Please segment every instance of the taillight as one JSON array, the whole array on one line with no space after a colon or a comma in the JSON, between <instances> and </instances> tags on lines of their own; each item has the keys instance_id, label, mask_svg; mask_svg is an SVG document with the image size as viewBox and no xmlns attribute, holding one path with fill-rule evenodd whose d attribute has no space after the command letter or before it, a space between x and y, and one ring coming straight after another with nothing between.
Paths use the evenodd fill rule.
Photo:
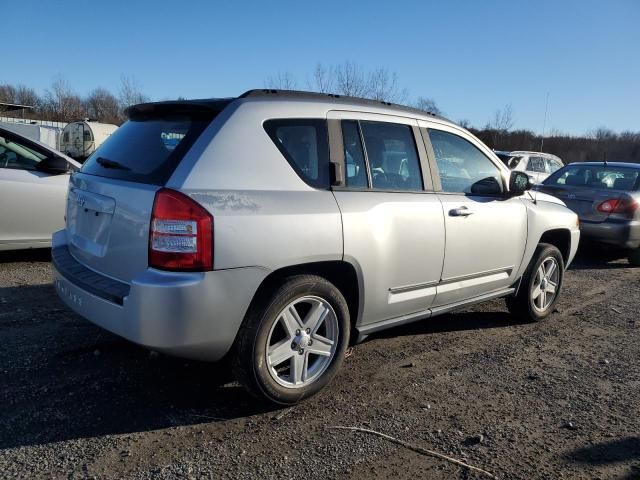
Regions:
<instances>
[{"instance_id":1,"label":"taillight","mask_svg":"<svg viewBox=\"0 0 640 480\"><path fill-rule=\"evenodd\" d=\"M162 188L156 194L151 219L149 241L149 266L158 269L176 271L207 271L213 269L213 218L209 212L189 197L179 192Z\"/></svg>"},{"instance_id":2,"label":"taillight","mask_svg":"<svg viewBox=\"0 0 640 480\"><path fill-rule=\"evenodd\" d=\"M638 203L632 200L626 199L608 199L598 204L597 209L599 212L606 213L615 213L629 215L633 215L638 208Z\"/></svg>"}]
</instances>

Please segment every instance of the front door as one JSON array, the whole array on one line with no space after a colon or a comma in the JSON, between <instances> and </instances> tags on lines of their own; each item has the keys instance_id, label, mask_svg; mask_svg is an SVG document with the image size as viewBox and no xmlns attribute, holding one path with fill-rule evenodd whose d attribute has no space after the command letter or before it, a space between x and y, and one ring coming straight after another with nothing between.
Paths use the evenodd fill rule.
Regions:
<instances>
[{"instance_id":1,"label":"front door","mask_svg":"<svg viewBox=\"0 0 640 480\"><path fill-rule=\"evenodd\" d=\"M445 257L441 280L433 307L451 304L508 287L515 282L515 276L523 256L527 236L527 219L526 208L519 197L508 197L503 194L507 172L483 150L487 148L465 132L446 127L427 129L431 153L435 159L434 178L439 184L446 231Z\"/></svg>"}]
</instances>

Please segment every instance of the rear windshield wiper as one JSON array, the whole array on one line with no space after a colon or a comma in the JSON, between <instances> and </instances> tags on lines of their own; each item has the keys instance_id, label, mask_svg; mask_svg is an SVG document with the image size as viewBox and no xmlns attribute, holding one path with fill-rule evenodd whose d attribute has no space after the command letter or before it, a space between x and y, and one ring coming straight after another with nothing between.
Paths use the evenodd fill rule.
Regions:
<instances>
[{"instance_id":1,"label":"rear windshield wiper","mask_svg":"<svg viewBox=\"0 0 640 480\"><path fill-rule=\"evenodd\" d=\"M97 157L96 162L105 168L109 168L122 170L129 171L132 169L118 162L107 159L102 157Z\"/></svg>"}]
</instances>

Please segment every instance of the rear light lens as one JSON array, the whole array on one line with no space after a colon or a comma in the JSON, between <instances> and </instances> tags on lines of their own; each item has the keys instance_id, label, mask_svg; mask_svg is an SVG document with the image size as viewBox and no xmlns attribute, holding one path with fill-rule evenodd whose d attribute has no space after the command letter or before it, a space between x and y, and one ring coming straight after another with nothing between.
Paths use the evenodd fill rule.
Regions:
<instances>
[{"instance_id":1,"label":"rear light lens","mask_svg":"<svg viewBox=\"0 0 640 480\"><path fill-rule=\"evenodd\" d=\"M606 213L613 213L622 214L626 215L633 216L634 212L638 209L638 203L632 200L624 199L608 199L598 204L597 209L599 212Z\"/></svg>"},{"instance_id":2,"label":"rear light lens","mask_svg":"<svg viewBox=\"0 0 640 480\"><path fill-rule=\"evenodd\" d=\"M189 197L179 192L163 188L156 193L151 219L149 241L149 266L158 269L174 271L208 271L213 269L213 218L209 212Z\"/></svg>"}]
</instances>

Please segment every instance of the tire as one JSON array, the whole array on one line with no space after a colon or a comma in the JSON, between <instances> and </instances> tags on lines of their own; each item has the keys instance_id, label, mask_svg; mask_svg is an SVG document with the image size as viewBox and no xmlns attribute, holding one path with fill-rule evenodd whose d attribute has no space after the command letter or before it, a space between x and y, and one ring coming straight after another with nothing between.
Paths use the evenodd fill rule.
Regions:
<instances>
[{"instance_id":1,"label":"tire","mask_svg":"<svg viewBox=\"0 0 640 480\"><path fill-rule=\"evenodd\" d=\"M350 320L348 306L343 296L335 286L322 277L311 275L298 275L287 278L277 289L259 295L249 308L235 342L232 366L235 377L252 395L280 405L293 405L317 393L329 383L341 366L350 337Z\"/></svg>"},{"instance_id":2,"label":"tire","mask_svg":"<svg viewBox=\"0 0 640 480\"><path fill-rule=\"evenodd\" d=\"M634 266L640 266L640 247L637 247L629 252L628 259L629 263Z\"/></svg>"},{"instance_id":3,"label":"tire","mask_svg":"<svg viewBox=\"0 0 640 480\"><path fill-rule=\"evenodd\" d=\"M507 306L512 315L520 319L533 322L541 320L551 314L560 296L564 274L564 263L562 255L558 249L553 245L541 243L537 247L532 259L524 275L517 295L506 298ZM551 264L555 262L555 266L545 283L541 282L541 266L544 262L546 271L551 268ZM551 300L547 296L551 294L551 288L556 289ZM538 292L538 287L542 287Z\"/></svg>"}]
</instances>

